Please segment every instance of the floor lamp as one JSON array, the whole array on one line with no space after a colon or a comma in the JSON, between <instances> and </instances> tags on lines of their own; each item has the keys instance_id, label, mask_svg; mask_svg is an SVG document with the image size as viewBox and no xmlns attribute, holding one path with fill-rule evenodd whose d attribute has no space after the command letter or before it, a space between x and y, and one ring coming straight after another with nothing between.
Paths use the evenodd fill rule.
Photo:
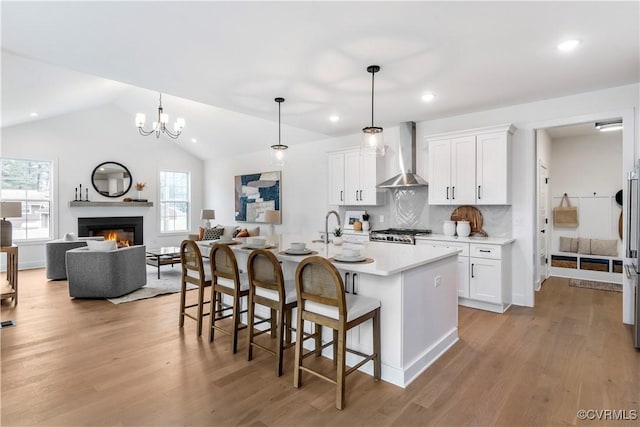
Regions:
<instances>
[{"instance_id":1,"label":"floor lamp","mask_svg":"<svg viewBox=\"0 0 640 427\"><path fill-rule=\"evenodd\" d=\"M12 226L11 222L7 221L6 218L17 218L22 216L22 202L6 202L2 201L4 202L0 202L0 210L1 224L0 235L1 233L0 242L0 246L7 247L12 245Z\"/></svg>"},{"instance_id":2,"label":"floor lamp","mask_svg":"<svg viewBox=\"0 0 640 427\"><path fill-rule=\"evenodd\" d=\"M264 213L264 222L270 224L269 235L272 236L274 235L274 224L279 224L281 223L280 216L280 212L275 210L266 210Z\"/></svg>"}]
</instances>

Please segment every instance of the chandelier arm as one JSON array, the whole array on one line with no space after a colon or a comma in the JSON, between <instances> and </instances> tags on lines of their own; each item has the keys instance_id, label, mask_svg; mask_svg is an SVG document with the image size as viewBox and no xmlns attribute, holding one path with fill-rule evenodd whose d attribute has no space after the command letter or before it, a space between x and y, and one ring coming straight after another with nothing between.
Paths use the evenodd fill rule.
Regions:
<instances>
[{"instance_id":1,"label":"chandelier arm","mask_svg":"<svg viewBox=\"0 0 640 427\"><path fill-rule=\"evenodd\" d=\"M165 133L173 139L177 139L179 137L181 132L179 132L175 134L170 131L165 127L163 130L164 134Z\"/></svg>"},{"instance_id":2,"label":"chandelier arm","mask_svg":"<svg viewBox=\"0 0 640 427\"><path fill-rule=\"evenodd\" d=\"M146 131L141 128L143 127L138 127L140 134L144 136L148 136L155 132L155 129L153 129L150 131Z\"/></svg>"}]
</instances>

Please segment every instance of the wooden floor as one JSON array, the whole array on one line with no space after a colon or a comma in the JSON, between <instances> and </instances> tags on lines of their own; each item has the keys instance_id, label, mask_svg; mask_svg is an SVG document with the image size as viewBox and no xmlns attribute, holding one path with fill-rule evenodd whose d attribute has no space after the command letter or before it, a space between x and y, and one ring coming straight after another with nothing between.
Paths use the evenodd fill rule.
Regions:
<instances>
[{"instance_id":1,"label":"wooden floor","mask_svg":"<svg viewBox=\"0 0 640 427\"><path fill-rule=\"evenodd\" d=\"M258 426L305 425L423 425L447 426L586 425L638 425L637 421L580 421L576 414L579 409L640 411L640 353L633 350L630 327L621 324L621 293L569 287L564 279L548 279L536 297L536 309L514 307L503 315L460 307L459 315L460 341L405 390L372 378L356 372L347 379L347 406L343 412L334 408L335 390L329 383L305 375L301 389L292 388L292 349L287 351L284 376L275 378L272 356L256 350L254 362L246 362L246 344L243 338L238 354L230 354L229 336L219 335L213 344L195 337L195 322L186 319L184 331L178 328L178 293L116 306L104 300L70 300L66 282L46 282L43 270L20 271L20 305L16 308L2 302L2 320L15 319L17 326L1 329L1 426L151 425L156 426L201 425L249 425Z\"/></svg>"}]
</instances>

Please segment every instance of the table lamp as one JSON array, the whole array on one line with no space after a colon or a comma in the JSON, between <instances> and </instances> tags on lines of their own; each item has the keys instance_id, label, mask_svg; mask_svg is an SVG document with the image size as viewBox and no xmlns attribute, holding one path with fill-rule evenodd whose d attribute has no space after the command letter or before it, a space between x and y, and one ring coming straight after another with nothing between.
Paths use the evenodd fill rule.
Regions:
<instances>
[{"instance_id":1,"label":"table lamp","mask_svg":"<svg viewBox=\"0 0 640 427\"><path fill-rule=\"evenodd\" d=\"M264 222L270 224L270 235L274 235L274 224L279 224L281 223L280 216L280 212L275 210L268 210L264 211Z\"/></svg>"},{"instance_id":2,"label":"table lamp","mask_svg":"<svg viewBox=\"0 0 640 427\"><path fill-rule=\"evenodd\" d=\"M205 222L205 227L207 228L211 228L211 224L210 221L211 219L215 219L215 210L209 209L202 209L201 212L201 219L206 221Z\"/></svg>"},{"instance_id":3,"label":"table lamp","mask_svg":"<svg viewBox=\"0 0 640 427\"><path fill-rule=\"evenodd\" d=\"M11 222L7 221L6 218L17 218L22 216L22 202L10 202L4 201L0 203L0 217L2 218L1 222L0 237L0 246L5 247L12 245L12 226Z\"/></svg>"}]
</instances>

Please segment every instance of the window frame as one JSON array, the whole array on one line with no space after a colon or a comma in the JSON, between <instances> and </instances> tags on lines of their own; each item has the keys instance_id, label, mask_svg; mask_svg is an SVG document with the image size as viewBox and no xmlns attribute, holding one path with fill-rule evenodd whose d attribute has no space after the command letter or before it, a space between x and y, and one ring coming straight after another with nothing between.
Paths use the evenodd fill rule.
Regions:
<instances>
[{"instance_id":1,"label":"window frame","mask_svg":"<svg viewBox=\"0 0 640 427\"><path fill-rule=\"evenodd\" d=\"M183 235L186 233L190 233L191 220L192 200L191 171L164 169L159 171L158 176L158 231L162 236L179 235ZM187 200L163 200L163 196L162 192L163 186L163 173L180 174L186 175L187 181ZM179 230L163 231L163 224L165 220L163 214L164 203L186 203L187 208L186 217L186 228L183 230Z\"/></svg>"},{"instance_id":2,"label":"window frame","mask_svg":"<svg viewBox=\"0 0 640 427\"><path fill-rule=\"evenodd\" d=\"M13 242L21 246L38 245L51 240L57 235L57 214L59 207L57 201L57 160L53 159L31 158L5 156L1 156L0 161L9 160L27 162L39 162L48 163L50 167L49 174L49 200L44 199L12 198L3 198L2 201L16 201L28 206L30 202L32 203L41 201L49 203L49 218L48 222L49 228L49 233L47 237L25 238L17 238L13 232ZM0 195L2 191L2 187L0 184Z\"/></svg>"}]
</instances>

